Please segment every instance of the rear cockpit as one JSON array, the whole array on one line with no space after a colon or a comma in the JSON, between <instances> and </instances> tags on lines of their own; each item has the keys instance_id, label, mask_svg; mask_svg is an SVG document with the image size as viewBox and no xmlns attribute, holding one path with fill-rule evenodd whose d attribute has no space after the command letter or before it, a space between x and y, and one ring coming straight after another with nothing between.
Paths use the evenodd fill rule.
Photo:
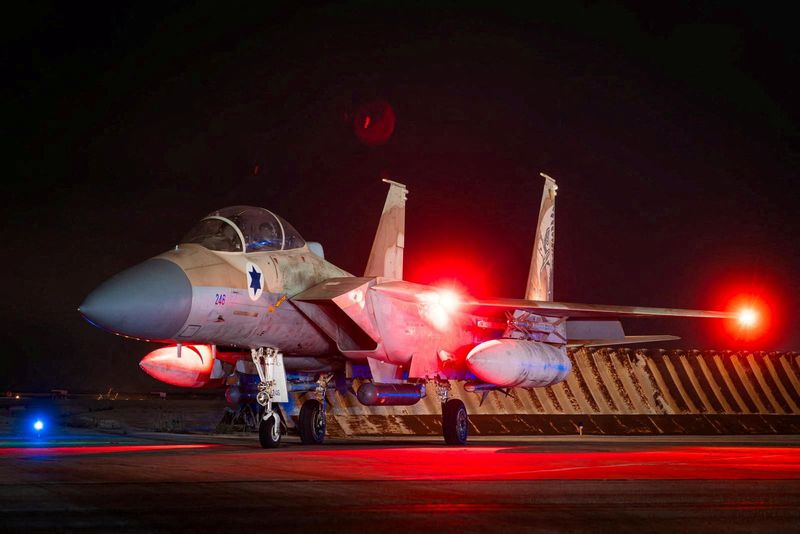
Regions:
<instances>
[{"instance_id":1,"label":"rear cockpit","mask_svg":"<svg viewBox=\"0 0 800 534\"><path fill-rule=\"evenodd\" d=\"M213 212L204 218L188 232L181 243L195 243L211 250L225 252L249 252L272 251L302 248L306 243L296 230L286 221L279 216L264 208L248 206L232 206Z\"/></svg>"}]
</instances>

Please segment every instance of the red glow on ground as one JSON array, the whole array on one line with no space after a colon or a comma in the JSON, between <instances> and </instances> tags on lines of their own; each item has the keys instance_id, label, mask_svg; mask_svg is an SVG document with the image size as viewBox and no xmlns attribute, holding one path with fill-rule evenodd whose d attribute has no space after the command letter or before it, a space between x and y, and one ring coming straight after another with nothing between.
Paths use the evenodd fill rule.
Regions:
<instances>
[{"instance_id":1,"label":"red glow on ground","mask_svg":"<svg viewBox=\"0 0 800 534\"><path fill-rule=\"evenodd\" d=\"M339 450L335 449L294 453L287 452L285 460L271 457L273 463L285 461L292 463L289 455L298 454L315 457L313 468L316 473L339 473L333 478L340 479L420 480L526 480L549 479L576 480L622 480L631 479L680 480L800 479L800 449L789 448L739 447L671 447L659 450L616 452L557 453L547 452L531 452L529 447L472 447L457 449L442 447L416 448ZM348 469L343 471L340 464L348 465Z\"/></svg>"},{"instance_id":2,"label":"red glow on ground","mask_svg":"<svg viewBox=\"0 0 800 534\"><path fill-rule=\"evenodd\" d=\"M25 457L36 456L71 456L116 453L146 452L151 451L165 451L189 449L206 449L218 446L211 444L175 444L173 445L121 445L87 446L35 447L22 447L0 448L0 456L21 456Z\"/></svg>"},{"instance_id":3,"label":"red glow on ground","mask_svg":"<svg viewBox=\"0 0 800 534\"><path fill-rule=\"evenodd\" d=\"M0 449L0 459L55 458L64 463L87 461L101 465L116 465L133 473L142 465L152 466L167 479L174 476L174 471L197 473L213 472L224 479L240 480L431 481L576 480L800 480L800 447L732 446L681 446L664 443L639 446L621 439L616 447L604 451L562 452L551 445L485 446L452 447L442 446L403 447L343 446L334 444L310 449L291 443L278 450L264 451L255 444L244 447L233 445L196 444L91 446Z\"/></svg>"}]
</instances>

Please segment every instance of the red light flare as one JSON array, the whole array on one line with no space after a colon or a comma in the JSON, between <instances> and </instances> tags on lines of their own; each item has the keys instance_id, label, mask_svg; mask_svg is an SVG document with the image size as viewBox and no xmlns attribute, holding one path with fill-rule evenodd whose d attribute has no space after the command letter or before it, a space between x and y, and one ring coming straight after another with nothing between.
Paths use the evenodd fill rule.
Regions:
<instances>
[{"instance_id":1,"label":"red light flare","mask_svg":"<svg viewBox=\"0 0 800 534\"><path fill-rule=\"evenodd\" d=\"M725 321L725 328L728 334L736 340L746 342L760 340L768 333L772 318L771 310L764 299L754 294L743 293L731 297L724 309L737 314L737 320Z\"/></svg>"},{"instance_id":2,"label":"red light flare","mask_svg":"<svg viewBox=\"0 0 800 534\"><path fill-rule=\"evenodd\" d=\"M376 146L384 144L389 141L394 131L396 124L396 116L392 107L385 100L377 99L368 102L360 106L355 113L352 125L355 133L361 142L369 146Z\"/></svg>"},{"instance_id":3,"label":"red light flare","mask_svg":"<svg viewBox=\"0 0 800 534\"><path fill-rule=\"evenodd\" d=\"M491 270L482 265L481 258L468 251L453 249L438 250L433 254L426 254L406 262L406 279L419 283L444 288L462 297L467 296L475 296L479 297L491 295Z\"/></svg>"},{"instance_id":4,"label":"red light flare","mask_svg":"<svg viewBox=\"0 0 800 534\"><path fill-rule=\"evenodd\" d=\"M712 300L714 309L719 309L736 314L736 319L727 320L722 322L717 341L731 349L750 348L768 349L782 333L784 321L780 308L779 293L762 283L744 282L733 280L720 283Z\"/></svg>"}]
</instances>

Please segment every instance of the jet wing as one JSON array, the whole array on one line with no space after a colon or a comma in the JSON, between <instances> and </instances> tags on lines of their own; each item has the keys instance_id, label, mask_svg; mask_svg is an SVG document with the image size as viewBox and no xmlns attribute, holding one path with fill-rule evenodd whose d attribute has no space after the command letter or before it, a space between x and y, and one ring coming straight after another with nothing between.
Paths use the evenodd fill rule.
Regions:
<instances>
[{"instance_id":1,"label":"jet wing","mask_svg":"<svg viewBox=\"0 0 800 534\"><path fill-rule=\"evenodd\" d=\"M671 341L680 340L680 337L671 335L634 335L632 336L626 336L616 339L568 339L567 346L572 348L583 347L598 347L618 345Z\"/></svg>"},{"instance_id":2,"label":"jet wing","mask_svg":"<svg viewBox=\"0 0 800 534\"><path fill-rule=\"evenodd\" d=\"M736 318L736 314L731 312L648 307L585 304L517 299L488 299L486 300L466 300L461 303L460 310L472 313L483 313L492 314L502 311L522 310L538 315L551 317L592 318L603 319L633 317L677 317L716 318L727 319Z\"/></svg>"}]
</instances>

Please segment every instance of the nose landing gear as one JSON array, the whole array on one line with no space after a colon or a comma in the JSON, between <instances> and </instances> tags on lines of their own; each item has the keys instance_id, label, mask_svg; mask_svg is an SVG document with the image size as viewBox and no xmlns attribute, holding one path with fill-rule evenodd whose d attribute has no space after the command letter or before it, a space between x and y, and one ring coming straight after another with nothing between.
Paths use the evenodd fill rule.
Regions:
<instances>
[{"instance_id":1,"label":"nose landing gear","mask_svg":"<svg viewBox=\"0 0 800 534\"><path fill-rule=\"evenodd\" d=\"M264 409L259 425L259 440L262 448L275 448L279 446L282 433L279 412L273 409L273 403L288 402L287 387L282 355L278 350L271 348L251 349L251 357L259 375L260 380L256 400Z\"/></svg>"},{"instance_id":2,"label":"nose landing gear","mask_svg":"<svg viewBox=\"0 0 800 534\"><path fill-rule=\"evenodd\" d=\"M261 420L259 426L259 440L262 448L276 448L280 445L281 437L282 436L280 419L277 414L277 412L273 412L266 420Z\"/></svg>"}]
</instances>

